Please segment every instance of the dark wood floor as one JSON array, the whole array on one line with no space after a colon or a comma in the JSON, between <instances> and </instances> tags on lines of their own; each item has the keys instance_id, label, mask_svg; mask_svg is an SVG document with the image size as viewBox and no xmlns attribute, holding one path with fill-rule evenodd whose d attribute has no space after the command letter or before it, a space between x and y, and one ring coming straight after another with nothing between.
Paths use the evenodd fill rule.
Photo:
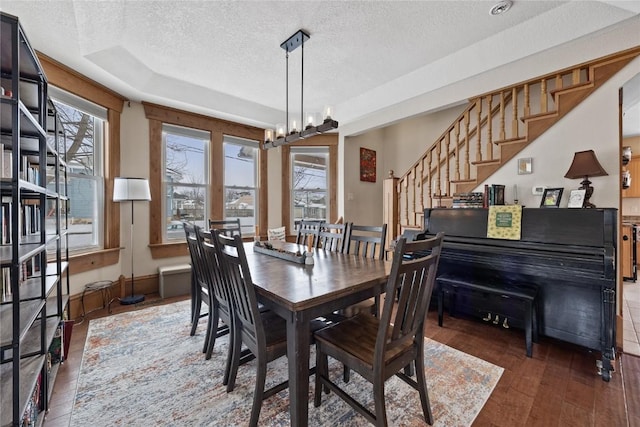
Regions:
<instances>
[{"instance_id":1,"label":"dark wood floor","mask_svg":"<svg viewBox=\"0 0 640 427\"><path fill-rule=\"evenodd\" d=\"M596 354L585 349L543 337L534 345L532 358L526 358L523 332L515 329L505 329L475 321L446 317L443 328L437 326L436 312L429 314L426 336L502 367L505 371L494 391L475 421L473 426L609 426L623 426L640 427L640 357L621 354L616 362L617 368L610 382L604 382L596 373ZM47 427L68 426L87 332L88 320L108 315L105 309L90 313L85 321L74 326L68 359L60 369L54 387L50 410L43 424ZM157 296L149 296L139 309L154 304L173 302L181 298L161 300ZM112 307L114 313L137 309L130 306L122 306L115 303Z\"/></svg>"}]
</instances>

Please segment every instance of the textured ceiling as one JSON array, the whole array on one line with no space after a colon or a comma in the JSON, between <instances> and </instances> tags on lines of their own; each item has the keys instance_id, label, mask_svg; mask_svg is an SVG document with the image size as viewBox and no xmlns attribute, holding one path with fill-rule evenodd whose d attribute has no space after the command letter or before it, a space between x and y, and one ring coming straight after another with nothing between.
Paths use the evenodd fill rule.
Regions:
<instances>
[{"instance_id":1,"label":"textured ceiling","mask_svg":"<svg viewBox=\"0 0 640 427\"><path fill-rule=\"evenodd\" d=\"M284 121L286 71L285 52L278 46L301 27L312 35L304 49L304 108L310 111L320 111L326 103L335 106L341 124L353 121L379 110L545 50L607 28L640 13L640 1L515 1L509 13L495 17L488 13L495 1L148 1L141 0L91 1L81 0L27 1L1 0L2 11L18 16L34 48L133 100L146 100L261 126L271 126ZM296 49L289 57L289 110L297 115L300 110L301 49Z\"/></svg>"}]
</instances>

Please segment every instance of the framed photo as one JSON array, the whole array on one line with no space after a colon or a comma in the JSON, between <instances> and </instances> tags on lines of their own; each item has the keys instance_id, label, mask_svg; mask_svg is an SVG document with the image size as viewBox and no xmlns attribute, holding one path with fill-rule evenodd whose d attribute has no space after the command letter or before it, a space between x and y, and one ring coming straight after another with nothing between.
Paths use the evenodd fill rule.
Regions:
<instances>
[{"instance_id":1,"label":"framed photo","mask_svg":"<svg viewBox=\"0 0 640 427\"><path fill-rule=\"evenodd\" d=\"M563 191L563 188L545 188L541 201L540 208L555 208L559 207L560 202Z\"/></svg>"},{"instance_id":2,"label":"framed photo","mask_svg":"<svg viewBox=\"0 0 640 427\"><path fill-rule=\"evenodd\" d=\"M371 182L376 182L376 151L360 147L360 181Z\"/></svg>"},{"instance_id":3,"label":"framed photo","mask_svg":"<svg viewBox=\"0 0 640 427\"><path fill-rule=\"evenodd\" d=\"M568 204L568 208L584 208L584 203L586 191L585 189L577 189L575 190L571 190Z\"/></svg>"},{"instance_id":4,"label":"framed photo","mask_svg":"<svg viewBox=\"0 0 640 427\"><path fill-rule=\"evenodd\" d=\"M519 159L518 160L518 173L519 175L528 174L532 174L532 158L521 158Z\"/></svg>"}]
</instances>

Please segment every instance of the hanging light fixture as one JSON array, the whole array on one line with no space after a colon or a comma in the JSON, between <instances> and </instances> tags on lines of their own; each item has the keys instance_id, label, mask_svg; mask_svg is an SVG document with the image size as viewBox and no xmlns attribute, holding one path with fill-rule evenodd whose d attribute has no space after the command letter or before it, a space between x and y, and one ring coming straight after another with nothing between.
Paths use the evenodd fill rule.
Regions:
<instances>
[{"instance_id":1,"label":"hanging light fixture","mask_svg":"<svg viewBox=\"0 0 640 427\"><path fill-rule=\"evenodd\" d=\"M315 125L317 119L313 113L307 113L305 118L303 89L304 83L304 44L310 37L308 33L303 30L299 30L279 46L286 51L286 61L287 65L286 76L286 122L283 124L277 124L275 129L265 129L265 138L263 148L270 148L292 143L296 141L314 136L338 128L338 122L332 118L333 110L332 106L325 106L324 110L322 123ZM298 48L301 47L301 100L300 121L293 119L289 122L289 69L288 65L289 53Z\"/></svg>"}]
</instances>

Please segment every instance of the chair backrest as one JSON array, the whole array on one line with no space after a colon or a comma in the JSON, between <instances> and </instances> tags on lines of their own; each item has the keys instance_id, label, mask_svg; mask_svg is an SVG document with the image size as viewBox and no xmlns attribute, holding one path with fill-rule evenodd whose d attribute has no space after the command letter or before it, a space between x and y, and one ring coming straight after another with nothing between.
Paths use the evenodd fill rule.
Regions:
<instances>
[{"instance_id":1,"label":"chair backrest","mask_svg":"<svg viewBox=\"0 0 640 427\"><path fill-rule=\"evenodd\" d=\"M296 244L307 245L309 236L312 236L312 246L316 246L320 229L320 227L324 224L324 220L300 220L296 222L296 230L297 234L296 239Z\"/></svg>"},{"instance_id":2,"label":"chair backrest","mask_svg":"<svg viewBox=\"0 0 640 427\"><path fill-rule=\"evenodd\" d=\"M431 239L409 242L402 236L398 241L394 252L391 272L386 285L386 295L398 295L396 308L396 298L385 298L384 306L380 321L375 350L374 363L383 361L385 352L393 351L394 347L403 345L412 340L422 345L425 318L433 289L443 241L444 233L441 232Z\"/></svg>"},{"instance_id":3,"label":"chair backrest","mask_svg":"<svg viewBox=\"0 0 640 427\"><path fill-rule=\"evenodd\" d=\"M200 246L198 233L199 227L195 225L186 222L182 224L185 231L187 243L191 261L193 278L195 284L200 288L205 288L208 292L209 288L209 284L207 280L204 263Z\"/></svg>"},{"instance_id":4,"label":"chair backrest","mask_svg":"<svg viewBox=\"0 0 640 427\"><path fill-rule=\"evenodd\" d=\"M228 290L224 279L223 272L217 250L213 243L213 232L196 228L196 234L203 260L204 273L209 283L211 289L220 308L226 313L230 313L230 299Z\"/></svg>"},{"instance_id":5,"label":"chair backrest","mask_svg":"<svg viewBox=\"0 0 640 427\"><path fill-rule=\"evenodd\" d=\"M316 248L321 248L329 251L343 253L344 249L349 238L350 227L350 223L339 224L325 223L321 225L316 244Z\"/></svg>"},{"instance_id":6,"label":"chair backrest","mask_svg":"<svg viewBox=\"0 0 640 427\"><path fill-rule=\"evenodd\" d=\"M385 250L384 246L386 241L387 225L377 226L369 226L352 224L350 228L349 237L344 251L349 254L359 255L366 258L372 258L385 259Z\"/></svg>"},{"instance_id":7,"label":"chair backrest","mask_svg":"<svg viewBox=\"0 0 640 427\"><path fill-rule=\"evenodd\" d=\"M214 229L214 241L223 269L223 275L231 298L232 310L236 325L240 327L243 341L254 353L266 347L266 342L262 320L259 312L257 298L248 265L242 241L240 236L229 237Z\"/></svg>"},{"instance_id":8,"label":"chair backrest","mask_svg":"<svg viewBox=\"0 0 640 427\"><path fill-rule=\"evenodd\" d=\"M232 236L236 234L242 237L240 220L238 218L231 220L215 220L209 219L209 229L215 229L219 230L228 236Z\"/></svg>"}]
</instances>

